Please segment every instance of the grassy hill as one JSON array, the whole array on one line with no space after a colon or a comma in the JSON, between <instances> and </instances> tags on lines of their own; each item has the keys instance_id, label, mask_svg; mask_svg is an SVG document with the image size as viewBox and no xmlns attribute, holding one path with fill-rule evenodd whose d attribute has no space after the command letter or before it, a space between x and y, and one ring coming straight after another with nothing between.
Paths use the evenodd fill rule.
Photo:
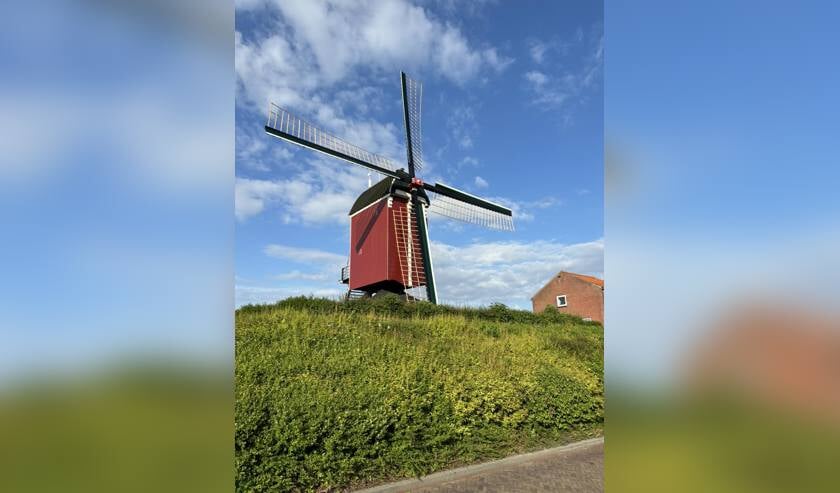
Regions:
<instances>
[{"instance_id":1,"label":"grassy hill","mask_svg":"<svg viewBox=\"0 0 840 493\"><path fill-rule=\"evenodd\" d=\"M341 303L324 299L292 298L274 305L246 306L236 311L236 484L239 491L314 490L358 486L437 470L600 434L603 421L603 331L601 325L551 311L540 315L495 306L484 309L453 308L420 303L407 304L394 297Z\"/></svg>"}]
</instances>

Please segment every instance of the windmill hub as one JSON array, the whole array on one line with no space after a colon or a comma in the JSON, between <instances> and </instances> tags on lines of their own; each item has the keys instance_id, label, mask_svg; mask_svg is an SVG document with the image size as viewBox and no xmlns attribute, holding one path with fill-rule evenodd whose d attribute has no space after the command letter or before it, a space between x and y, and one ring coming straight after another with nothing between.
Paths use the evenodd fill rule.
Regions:
<instances>
[{"instance_id":1,"label":"windmill hub","mask_svg":"<svg viewBox=\"0 0 840 493\"><path fill-rule=\"evenodd\" d=\"M401 73L401 80L407 155L407 170L390 159L364 150L314 126L272 103L265 130L268 134L307 148L321 152L376 172L386 177L363 192L350 209L350 262L342 271L342 282L349 284L350 292L370 296L386 291L403 295L409 300L424 299L436 304L437 296L428 235L427 210L446 217L501 230L513 230L512 211L508 208L441 183L427 184L415 174L423 168L421 121L422 84Z\"/></svg>"}]
</instances>

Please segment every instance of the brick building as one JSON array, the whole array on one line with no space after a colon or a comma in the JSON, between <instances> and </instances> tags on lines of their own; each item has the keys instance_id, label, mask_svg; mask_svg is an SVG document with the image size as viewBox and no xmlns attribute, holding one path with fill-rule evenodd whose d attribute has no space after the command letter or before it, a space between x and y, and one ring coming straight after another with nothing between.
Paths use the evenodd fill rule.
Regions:
<instances>
[{"instance_id":1,"label":"brick building","mask_svg":"<svg viewBox=\"0 0 840 493\"><path fill-rule=\"evenodd\" d=\"M776 300L771 299L763 302L753 301L732 304L723 314L712 319L709 328L697 340L682 359L682 388L698 396L721 395L721 392L767 406L768 410L777 409L794 415L826 421L834 427L840 427L840 365L840 321L830 311L789 301L781 308Z\"/></svg>"},{"instance_id":2,"label":"brick building","mask_svg":"<svg viewBox=\"0 0 840 493\"><path fill-rule=\"evenodd\" d=\"M604 280L595 277L561 271L550 279L532 298L532 308L534 312L541 312L549 306L554 306L560 311L603 323L604 315Z\"/></svg>"}]
</instances>

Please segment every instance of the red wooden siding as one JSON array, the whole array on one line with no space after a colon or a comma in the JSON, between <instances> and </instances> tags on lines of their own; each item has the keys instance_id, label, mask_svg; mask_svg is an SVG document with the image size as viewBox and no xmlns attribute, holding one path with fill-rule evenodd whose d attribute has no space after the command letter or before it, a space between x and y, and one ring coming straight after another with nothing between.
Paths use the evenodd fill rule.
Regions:
<instances>
[{"instance_id":1,"label":"red wooden siding","mask_svg":"<svg viewBox=\"0 0 840 493\"><path fill-rule=\"evenodd\" d=\"M406 231L407 200L395 197L392 200L392 207L388 208L388 198L384 198L359 212L351 218L350 289L358 289L384 281L394 281L404 285L408 282ZM411 229L411 238L413 257L411 272L412 286L425 285L425 281L418 228L414 222Z\"/></svg>"},{"instance_id":2,"label":"red wooden siding","mask_svg":"<svg viewBox=\"0 0 840 493\"><path fill-rule=\"evenodd\" d=\"M392 227L390 219L390 211L387 196L351 217L350 272L350 278L349 289L356 289L385 280L389 278L388 268L389 244L392 240Z\"/></svg>"}]
</instances>

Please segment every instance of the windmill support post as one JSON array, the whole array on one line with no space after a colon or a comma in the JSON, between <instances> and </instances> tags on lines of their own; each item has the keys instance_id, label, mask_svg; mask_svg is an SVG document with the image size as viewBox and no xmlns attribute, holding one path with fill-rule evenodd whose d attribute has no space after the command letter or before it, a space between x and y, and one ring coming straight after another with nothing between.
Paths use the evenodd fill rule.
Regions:
<instances>
[{"instance_id":1,"label":"windmill support post","mask_svg":"<svg viewBox=\"0 0 840 493\"><path fill-rule=\"evenodd\" d=\"M428 302L435 304L437 303L437 295L433 272L428 235L428 231L423 204L416 200L414 204L421 247L426 284Z\"/></svg>"}]
</instances>

